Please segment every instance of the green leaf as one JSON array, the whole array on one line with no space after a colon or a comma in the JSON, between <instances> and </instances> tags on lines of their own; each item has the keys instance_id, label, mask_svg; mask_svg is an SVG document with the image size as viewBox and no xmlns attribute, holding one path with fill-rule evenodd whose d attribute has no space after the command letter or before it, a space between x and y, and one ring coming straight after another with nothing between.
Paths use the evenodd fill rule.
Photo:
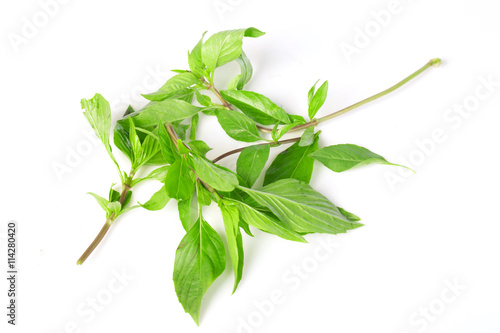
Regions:
<instances>
[{"instance_id":1,"label":"green leaf","mask_svg":"<svg viewBox=\"0 0 500 333\"><path fill-rule=\"evenodd\" d=\"M291 123L290 117L283 109L279 107L268 98L260 94L249 91L227 90L222 90L220 93L227 101L235 106L252 119L257 122L264 125L285 124Z\"/></svg>"},{"instance_id":2,"label":"green leaf","mask_svg":"<svg viewBox=\"0 0 500 333\"><path fill-rule=\"evenodd\" d=\"M136 127L140 127L145 128L149 126L157 126L159 121L163 123L172 122L189 118L201 111L201 108L195 106L185 101L177 99L168 99L150 105L132 115L133 116Z\"/></svg>"},{"instance_id":3,"label":"green leaf","mask_svg":"<svg viewBox=\"0 0 500 333\"><path fill-rule=\"evenodd\" d=\"M135 111L131 105L129 105L126 110L123 116L124 118L128 116L130 114L135 112Z\"/></svg>"},{"instance_id":4,"label":"green leaf","mask_svg":"<svg viewBox=\"0 0 500 333\"><path fill-rule=\"evenodd\" d=\"M311 102L313 97L314 97L314 95L317 83L321 80L318 79L310 89L308 92L308 104L309 106Z\"/></svg>"},{"instance_id":5,"label":"green leaf","mask_svg":"<svg viewBox=\"0 0 500 333\"><path fill-rule=\"evenodd\" d=\"M198 219L198 214L199 210L196 195L195 193L187 199L179 201L178 204L179 217L181 221L182 225L186 232L190 230L193 225L195 224Z\"/></svg>"},{"instance_id":6,"label":"green leaf","mask_svg":"<svg viewBox=\"0 0 500 333\"><path fill-rule=\"evenodd\" d=\"M194 191L195 181L194 175L189 167L187 162L184 158L180 158L171 165L167 173L167 176L165 182L165 186L167 194L170 198L181 200L189 199L192 195Z\"/></svg>"},{"instance_id":7,"label":"green leaf","mask_svg":"<svg viewBox=\"0 0 500 333\"><path fill-rule=\"evenodd\" d=\"M92 195L101 207L107 214L109 213L109 209L108 207L109 201L102 197L94 193L90 192L87 193L91 195Z\"/></svg>"},{"instance_id":8,"label":"green leaf","mask_svg":"<svg viewBox=\"0 0 500 333\"><path fill-rule=\"evenodd\" d=\"M151 135L147 135L142 144L142 153L139 162L139 166L145 165L148 161L154 157L159 151L160 153L160 145L158 139L157 139Z\"/></svg>"},{"instance_id":9,"label":"green leaf","mask_svg":"<svg viewBox=\"0 0 500 333\"><path fill-rule=\"evenodd\" d=\"M294 123L283 125L285 126L278 127L278 124L275 125L272 131L271 135L274 142L276 142L285 134L293 128L301 124L302 123L295 123L294 121Z\"/></svg>"},{"instance_id":10,"label":"green leaf","mask_svg":"<svg viewBox=\"0 0 500 333\"><path fill-rule=\"evenodd\" d=\"M158 127L158 132L160 148L162 153L168 163L171 164L180 159L180 156L177 149L174 144L167 130L161 121Z\"/></svg>"},{"instance_id":11,"label":"green leaf","mask_svg":"<svg viewBox=\"0 0 500 333\"><path fill-rule=\"evenodd\" d=\"M197 200L199 205L202 206L208 206L210 205L212 200L210 192L198 181L196 182L197 196Z\"/></svg>"},{"instance_id":12,"label":"green leaf","mask_svg":"<svg viewBox=\"0 0 500 333\"><path fill-rule=\"evenodd\" d=\"M136 178L132 181L131 186L132 187L133 187L139 183L146 180L156 180L161 182L165 182L165 181L170 165L165 165L163 166L155 169L149 173L146 177L140 178Z\"/></svg>"},{"instance_id":13,"label":"green leaf","mask_svg":"<svg viewBox=\"0 0 500 333\"><path fill-rule=\"evenodd\" d=\"M235 76L229 81L227 88L227 90L236 90L238 83L241 78L241 74L239 74Z\"/></svg>"},{"instance_id":14,"label":"green leaf","mask_svg":"<svg viewBox=\"0 0 500 333\"><path fill-rule=\"evenodd\" d=\"M351 221L355 222L360 221L360 218L354 214L347 211L340 207L338 207L339 211L347 218Z\"/></svg>"},{"instance_id":15,"label":"green leaf","mask_svg":"<svg viewBox=\"0 0 500 333\"><path fill-rule=\"evenodd\" d=\"M99 94L95 94L92 99L81 99L81 106L84 111L84 115L92 127L94 129L95 133L102 142L108 151L111 151L111 149L109 141L111 125L111 113L110 106L108 102L103 96Z\"/></svg>"},{"instance_id":16,"label":"green leaf","mask_svg":"<svg viewBox=\"0 0 500 333\"><path fill-rule=\"evenodd\" d=\"M190 148L197 154L204 157L212 148L209 147L204 141L198 140L194 140L188 142Z\"/></svg>"},{"instance_id":17,"label":"green leaf","mask_svg":"<svg viewBox=\"0 0 500 333\"><path fill-rule=\"evenodd\" d=\"M163 101L167 99L179 99L184 100L188 102L192 99L193 91L194 90L190 88L186 88L184 89L178 90L170 92L161 90L148 94L142 94L143 97L150 101Z\"/></svg>"},{"instance_id":18,"label":"green leaf","mask_svg":"<svg viewBox=\"0 0 500 333\"><path fill-rule=\"evenodd\" d=\"M188 124L184 124L180 121L176 121L172 123L172 126L174 130L178 137L182 140L187 140L187 132L190 127L190 125Z\"/></svg>"},{"instance_id":19,"label":"green leaf","mask_svg":"<svg viewBox=\"0 0 500 333\"><path fill-rule=\"evenodd\" d=\"M191 52L188 52L188 62L190 69L193 73L199 77L203 77L204 75L204 67L201 56L201 50L203 43L203 39L206 33L206 30L202 35L201 39L199 41L196 45Z\"/></svg>"},{"instance_id":20,"label":"green leaf","mask_svg":"<svg viewBox=\"0 0 500 333\"><path fill-rule=\"evenodd\" d=\"M247 147L241 151L237 161L237 168L236 166L237 173L245 182L248 187L252 187L260 175L268 159L270 151L270 145L255 145Z\"/></svg>"},{"instance_id":21,"label":"green leaf","mask_svg":"<svg viewBox=\"0 0 500 333\"><path fill-rule=\"evenodd\" d=\"M298 144L299 146L303 147L305 146L309 146L315 142L316 136L314 132L314 128L313 127L309 127L304 131L302 136Z\"/></svg>"},{"instance_id":22,"label":"green leaf","mask_svg":"<svg viewBox=\"0 0 500 333\"><path fill-rule=\"evenodd\" d=\"M159 90L161 91L170 92L168 93L174 92L185 89L185 88L189 88L196 84L200 84L201 82L196 75L191 72L185 72L176 75L169 79Z\"/></svg>"},{"instance_id":23,"label":"green leaf","mask_svg":"<svg viewBox=\"0 0 500 333\"><path fill-rule=\"evenodd\" d=\"M201 217L200 217L196 223L187 233L182 240L179 245L176 252L173 277L176 294L185 311L190 314L198 326L199 323L199 315L203 296L214 281L225 270L226 260L224 246L220 237L214 229Z\"/></svg>"},{"instance_id":24,"label":"green leaf","mask_svg":"<svg viewBox=\"0 0 500 333\"><path fill-rule=\"evenodd\" d=\"M266 186L259 190L255 190L239 186L237 187L249 194L258 204L267 208L292 230L301 233L309 233L313 232L337 234L363 225L350 220L342 214L334 204L307 184L293 179L283 179ZM245 219L246 222L250 223L249 219Z\"/></svg>"},{"instance_id":25,"label":"green leaf","mask_svg":"<svg viewBox=\"0 0 500 333\"><path fill-rule=\"evenodd\" d=\"M316 114L321 107L324 103L326 99L328 90L328 81L325 81L318 89L314 94L312 98L309 100L309 104L308 113L310 119L313 119ZM313 86L312 90L315 87Z\"/></svg>"},{"instance_id":26,"label":"green leaf","mask_svg":"<svg viewBox=\"0 0 500 333\"><path fill-rule=\"evenodd\" d=\"M264 33L254 28L250 28L246 29L229 30L216 33L209 38L201 47L201 54L202 62L206 65L209 72L213 73L216 68L238 58L242 51L242 41L244 36L251 37L258 37L263 35Z\"/></svg>"},{"instance_id":27,"label":"green leaf","mask_svg":"<svg viewBox=\"0 0 500 333\"><path fill-rule=\"evenodd\" d=\"M195 95L197 100L200 105L205 106L211 106L214 104L209 96L202 94L198 91L195 91Z\"/></svg>"},{"instance_id":28,"label":"green leaf","mask_svg":"<svg viewBox=\"0 0 500 333\"><path fill-rule=\"evenodd\" d=\"M160 210L164 208L170 199L167 194L165 187L164 185L160 190L153 194L153 195L145 204L141 204L139 203L140 206L148 210L153 211Z\"/></svg>"},{"instance_id":29,"label":"green leaf","mask_svg":"<svg viewBox=\"0 0 500 333\"><path fill-rule=\"evenodd\" d=\"M126 155L129 160L133 160L133 156L132 149L129 137L129 134L121 124L117 123L114 129L114 143L116 147Z\"/></svg>"},{"instance_id":30,"label":"green leaf","mask_svg":"<svg viewBox=\"0 0 500 333\"><path fill-rule=\"evenodd\" d=\"M340 172L348 170L354 167L374 163L405 167L397 164L390 163L380 155L376 154L365 148L351 144L340 144L321 148L309 156L317 160L330 169L336 172Z\"/></svg>"},{"instance_id":31,"label":"green leaf","mask_svg":"<svg viewBox=\"0 0 500 333\"><path fill-rule=\"evenodd\" d=\"M235 277L233 292L234 293L242 277L244 258L242 238L239 226L239 212L237 207L231 204L227 204L223 201L220 206L220 208L222 215L225 229L228 247L231 260Z\"/></svg>"},{"instance_id":32,"label":"green leaf","mask_svg":"<svg viewBox=\"0 0 500 333\"><path fill-rule=\"evenodd\" d=\"M128 118L129 122L129 139L131 144L132 150L132 166L137 167L140 162L140 161L142 154L142 147L139 136L137 134L135 127L134 120L130 117Z\"/></svg>"},{"instance_id":33,"label":"green leaf","mask_svg":"<svg viewBox=\"0 0 500 333\"><path fill-rule=\"evenodd\" d=\"M294 231L290 229L279 220L271 216L267 215L254 207L246 203L230 199L225 199L234 203L238 209L240 213L240 217L247 223L265 232L271 233L284 239L289 240L301 242L307 242L301 235Z\"/></svg>"},{"instance_id":34,"label":"green leaf","mask_svg":"<svg viewBox=\"0 0 500 333\"><path fill-rule=\"evenodd\" d=\"M236 140L246 142L253 142L258 141L263 139L260 136L257 128L255 122L245 115L236 111L223 109L218 109L220 110L216 110L216 115L219 122L224 131L228 134L227 135Z\"/></svg>"},{"instance_id":35,"label":"green leaf","mask_svg":"<svg viewBox=\"0 0 500 333\"><path fill-rule=\"evenodd\" d=\"M314 159L308 156L318 149L318 136L316 136L313 143L308 146L300 146L298 142L295 143L277 156L267 170L264 179L264 185L272 183L278 180L290 178L308 183L311 178L313 170Z\"/></svg>"},{"instance_id":36,"label":"green leaf","mask_svg":"<svg viewBox=\"0 0 500 333\"><path fill-rule=\"evenodd\" d=\"M119 215L122 207L120 203L116 201L112 202L109 202L107 206L108 210L107 218L108 218L114 213L116 218Z\"/></svg>"},{"instance_id":37,"label":"green leaf","mask_svg":"<svg viewBox=\"0 0 500 333\"><path fill-rule=\"evenodd\" d=\"M237 82L236 87L237 90L242 90L244 87L250 80L253 74L253 68L251 64L244 51L242 50L241 54L240 55L236 60L240 66L241 72L241 73Z\"/></svg>"},{"instance_id":38,"label":"green leaf","mask_svg":"<svg viewBox=\"0 0 500 333\"><path fill-rule=\"evenodd\" d=\"M217 190L224 191L232 191L239 184L236 175L211 162L200 156L195 155L193 156L194 164L194 168L198 176L201 180Z\"/></svg>"},{"instance_id":39,"label":"green leaf","mask_svg":"<svg viewBox=\"0 0 500 333\"><path fill-rule=\"evenodd\" d=\"M190 153L190 149L184 144L184 142L180 139L177 140L177 145L179 153L179 154L184 155L188 155Z\"/></svg>"}]
</instances>

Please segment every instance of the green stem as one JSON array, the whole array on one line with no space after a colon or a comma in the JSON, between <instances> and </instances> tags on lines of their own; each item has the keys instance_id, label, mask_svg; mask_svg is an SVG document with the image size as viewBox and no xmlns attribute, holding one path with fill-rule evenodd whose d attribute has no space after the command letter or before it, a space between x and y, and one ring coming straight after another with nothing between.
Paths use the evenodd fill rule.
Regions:
<instances>
[{"instance_id":1,"label":"green stem","mask_svg":"<svg viewBox=\"0 0 500 333\"><path fill-rule=\"evenodd\" d=\"M112 213L107 219L105 223L96 237L90 245L77 261L77 265L82 265L85 261L88 258L101 242L109 230L111 226L116 218L116 214ZM126 198L127 193L131 190L131 183L135 174L135 170L132 170L127 178L126 182L123 184L119 202L122 207Z\"/></svg>"},{"instance_id":2,"label":"green stem","mask_svg":"<svg viewBox=\"0 0 500 333\"><path fill-rule=\"evenodd\" d=\"M315 126L325 121L335 118L348 112L380 98L396 90L421 74L431 67L437 67L441 64L441 60L438 58L429 60L425 65L399 82L387 89L352 105L330 114L320 118L311 121L305 124L297 126L290 130L290 132L294 131L298 131L310 127Z\"/></svg>"}]
</instances>

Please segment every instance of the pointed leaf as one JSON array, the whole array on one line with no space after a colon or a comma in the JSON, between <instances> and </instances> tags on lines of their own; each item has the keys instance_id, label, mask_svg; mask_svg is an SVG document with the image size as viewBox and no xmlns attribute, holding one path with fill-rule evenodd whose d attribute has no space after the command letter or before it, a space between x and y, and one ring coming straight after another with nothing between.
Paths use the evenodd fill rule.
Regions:
<instances>
[{"instance_id":1,"label":"pointed leaf","mask_svg":"<svg viewBox=\"0 0 500 333\"><path fill-rule=\"evenodd\" d=\"M330 169L336 172L340 172L348 170L354 167L374 163L384 164L398 166L402 166L395 164L389 162L381 156L372 152L365 148L351 144L340 144L321 148L309 156L317 160Z\"/></svg>"},{"instance_id":2,"label":"pointed leaf","mask_svg":"<svg viewBox=\"0 0 500 333\"><path fill-rule=\"evenodd\" d=\"M361 224L352 221L343 215L334 204L307 184L293 179L283 179L257 190L247 188L239 186L238 188L244 191L248 194L260 205L266 207L291 229L297 232L304 233L316 232L321 233L329 233L333 234L342 233L361 226ZM245 219L246 222L250 223L249 219Z\"/></svg>"},{"instance_id":3,"label":"pointed leaf","mask_svg":"<svg viewBox=\"0 0 500 333\"><path fill-rule=\"evenodd\" d=\"M318 89L310 101L308 110L308 114L310 119L313 119L316 114L321 107L324 103L326 99L327 95L328 87L328 81L325 81Z\"/></svg>"},{"instance_id":4,"label":"pointed leaf","mask_svg":"<svg viewBox=\"0 0 500 333\"><path fill-rule=\"evenodd\" d=\"M223 109L218 109L216 113L217 118L221 126L228 136L236 140L246 142L253 142L257 141L262 140L259 134L258 130L254 121L244 114L240 113L236 111Z\"/></svg>"},{"instance_id":5,"label":"pointed leaf","mask_svg":"<svg viewBox=\"0 0 500 333\"><path fill-rule=\"evenodd\" d=\"M236 206L231 204L225 204L224 202L220 204L220 208L222 215L225 229L229 252L235 277L233 292L234 293L240 281L241 281L244 261L244 256L241 232L239 226L239 212Z\"/></svg>"},{"instance_id":6,"label":"pointed leaf","mask_svg":"<svg viewBox=\"0 0 500 333\"><path fill-rule=\"evenodd\" d=\"M152 211L160 210L164 208L170 199L167 194L165 187L164 185L161 189L154 193L152 197L144 204L139 205L146 209Z\"/></svg>"},{"instance_id":7,"label":"pointed leaf","mask_svg":"<svg viewBox=\"0 0 500 333\"><path fill-rule=\"evenodd\" d=\"M237 173L245 182L248 187L252 187L260 175L262 171L265 166L269 156L270 150L270 145L255 145L247 147L241 151L237 161Z\"/></svg>"},{"instance_id":8,"label":"pointed leaf","mask_svg":"<svg viewBox=\"0 0 500 333\"><path fill-rule=\"evenodd\" d=\"M176 294L185 311L191 315L196 324L199 324L199 315L203 297L210 286L215 280L224 271L226 263L224 246L219 235L203 218L200 218L193 227L189 230L180 243L176 252L173 277Z\"/></svg>"},{"instance_id":9,"label":"pointed leaf","mask_svg":"<svg viewBox=\"0 0 500 333\"><path fill-rule=\"evenodd\" d=\"M181 200L189 199L192 195L194 191L195 182L194 175L184 158L180 158L171 165L167 173L166 181L165 182L166 192L169 197L174 199Z\"/></svg>"},{"instance_id":10,"label":"pointed leaf","mask_svg":"<svg viewBox=\"0 0 500 333\"><path fill-rule=\"evenodd\" d=\"M195 155L193 156L194 164L194 168L199 178L206 183L212 187L217 190L224 191L232 191L239 184L236 175L218 166L201 157Z\"/></svg>"},{"instance_id":11,"label":"pointed leaf","mask_svg":"<svg viewBox=\"0 0 500 333\"><path fill-rule=\"evenodd\" d=\"M264 125L273 125L278 123L283 124L291 123L290 117L283 109L279 107L268 98L260 94L251 91L223 90L220 93L227 101L235 106L248 116L257 122Z\"/></svg>"}]
</instances>

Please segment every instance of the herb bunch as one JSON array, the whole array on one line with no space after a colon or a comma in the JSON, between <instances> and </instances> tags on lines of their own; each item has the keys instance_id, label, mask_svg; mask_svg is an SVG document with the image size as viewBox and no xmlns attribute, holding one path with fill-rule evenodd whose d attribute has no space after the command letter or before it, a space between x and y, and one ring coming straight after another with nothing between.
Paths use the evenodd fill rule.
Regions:
<instances>
[{"instance_id":1,"label":"herb bunch","mask_svg":"<svg viewBox=\"0 0 500 333\"><path fill-rule=\"evenodd\" d=\"M90 193L106 213L106 221L99 234L77 262L80 266L98 245L119 216L135 208L141 207L150 210L162 210L170 199L176 200L181 223L186 232L176 251L173 277L176 293L184 309L198 325L202 299L208 288L226 268L226 253L221 237L203 217L203 207L215 202L220 209L225 229L227 244L235 278L233 293L242 278L244 257L242 232L252 236L250 226L291 241L306 242L304 235L311 233L338 234L363 226L357 216L337 206L309 185L315 160L337 173L371 163L391 164L381 156L365 148L351 144L340 144L319 148L320 131L314 131L317 125L383 96L403 85L429 68L440 64L440 59L432 59L417 71L390 88L348 107L320 118L314 117L326 100L329 81L325 81L318 87L315 83L307 94L308 103L307 120L302 116L290 114L262 94L243 89L253 75L252 65L242 49L244 37L259 37L265 34L254 28L217 32L205 41L203 37L188 54L189 70L175 70L176 75L169 79L158 91L143 96L149 101L142 109L134 111L130 106L111 132L111 112L109 103L99 94L81 101L85 116L106 149L118 172L121 183L120 192L112 185L107 199L94 193ZM206 143L196 138L198 123L205 116L215 116L223 129L231 139L254 144L230 151L212 160L205 156L211 149ZM144 204L130 205L133 186L148 180L159 181L164 185ZM214 84L215 69L233 60L239 64L241 72L232 79L225 90L218 90ZM130 161L129 173L125 172L114 156L111 145L111 134L115 145ZM236 171L230 170L216 163L226 157L239 152ZM272 148L284 144L293 144L275 158L264 172ZM288 139L280 139L287 133L301 131L301 135ZM151 165L158 166L147 175L143 175L143 168ZM263 186L255 183L264 171Z\"/></svg>"}]
</instances>

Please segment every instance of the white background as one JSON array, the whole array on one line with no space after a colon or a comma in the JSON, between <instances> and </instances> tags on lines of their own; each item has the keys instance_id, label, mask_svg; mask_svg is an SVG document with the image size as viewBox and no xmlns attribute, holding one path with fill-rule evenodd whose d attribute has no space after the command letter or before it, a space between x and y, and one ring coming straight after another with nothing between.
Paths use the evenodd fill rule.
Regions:
<instances>
[{"instance_id":1,"label":"white background","mask_svg":"<svg viewBox=\"0 0 500 333\"><path fill-rule=\"evenodd\" d=\"M2 332L67 332L305 332L500 332L499 217L499 91L499 3L492 0L400 0L396 11L380 25L373 14L392 8L389 0L365 1L261 1L251 0L189 1L68 1L50 9L52 16L45 23L42 4L50 0L3 1L0 10L2 58L0 62L2 102L1 125L1 251L5 254L5 233L7 220L19 221L19 290L18 327L5 324L6 280L0 282ZM162 212L135 211L119 219L102 245L82 267L75 262L105 222L102 211L86 191L106 195L110 184L118 181L115 169L100 145L91 143L85 134L89 128L80 108L80 100L98 92L114 104L113 117L118 120L127 105L141 106L140 93L155 91L171 74L167 70L187 67L186 52L196 44L202 32L254 26L268 33L262 38L245 40L244 48L254 67L254 77L247 88L265 94L291 113L305 115L307 90L318 78L330 80L328 99L318 117L339 109L389 87L434 57L441 57L444 63L390 96L322 125L321 145L350 143L362 145L394 162L412 166L417 173L400 175L396 167L373 165L336 175L318 164L311 185L335 203L359 215L366 226L341 236L310 235L308 244L292 243L255 230L255 238L244 236L246 260L243 279L236 293L231 296L233 277L230 267L212 286L204 299L199 329L177 301L172 280L174 252L184 233L173 201ZM213 148L209 158L241 145L224 135L213 118L203 117L200 135ZM219 70L219 88L238 72L238 66L232 63ZM158 184L147 184L135 190L135 199L144 202ZM205 211L206 217L219 232L223 230L216 206ZM55 166L67 164L72 157L71 169L58 177ZM89 152L79 160L69 152L83 147ZM113 278L124 271L130 278L124 286ZM268 305L273 293L282 293L280 304ZM87 303L95 297L105 304L94 310ZM291 269L303 266L309 273L299 278ZM444 134L439 143L429 143L435 130ZM236 158L227 158L221 164L234 169ZM460 115L452 109L465 103L469 109ZM331 254L320 247L321 243L334 242ZM346 56L341 47L356 47L356 53ZM497 84L489 89L480 82L489 78ZM25 26L33 21L40 26L30 33ZM363 40L359 32L368 29L371 36ZM15 47L9 39L26 38ZM449 290L450 282L466 289ZM430 317L423 317L419 311L429 311Z\"/></svg>"}]
</instances>

